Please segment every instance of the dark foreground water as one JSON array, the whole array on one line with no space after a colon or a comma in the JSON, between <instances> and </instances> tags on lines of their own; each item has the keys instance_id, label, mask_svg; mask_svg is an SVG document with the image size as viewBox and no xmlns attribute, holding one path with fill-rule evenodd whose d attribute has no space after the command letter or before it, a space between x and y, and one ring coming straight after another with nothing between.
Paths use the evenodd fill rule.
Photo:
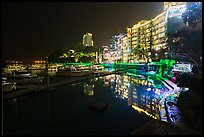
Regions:
<instances>
[{"instance_id":1,"label":"dark foreground water","mask_svg":"<svg viewBox=\"0 0 204 137\"><path fill-rule=\"evenodd\" d=\"M3 102L3 134L76 134L129 134L153 118L160 119L158 105L159 98L160 93L155 94L156 89L164 90L159 81L155 78L140 78L122 75L110 75L105 77L95 78L70 85L62 86L51 92L47 93L43 93L7 100ZM109 107L106 112L94 111L87 108L96 102L108 103Z\"/></svg>"}]
</instances>

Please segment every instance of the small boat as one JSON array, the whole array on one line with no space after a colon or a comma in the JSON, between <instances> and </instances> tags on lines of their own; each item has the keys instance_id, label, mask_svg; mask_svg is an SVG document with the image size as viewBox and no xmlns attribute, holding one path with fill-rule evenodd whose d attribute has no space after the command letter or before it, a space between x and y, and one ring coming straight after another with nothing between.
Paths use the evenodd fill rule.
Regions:
<instances>
[{"instance_id":1,"label":"small boat","mask_svg":"<svg viewBox=\"0 0 204 137\"><path fill-rule=\"evenodd\" d=\"M105 103L96 103L91 105L90 104L89 109L97 111L105 111L108 107L109 105Z\"/></svg>"},{"instance_id":2,"label":"small boat","mask_svg":"<svg viewBox=\"0 0 204 137\"><path fill-rule=\"evenodd\" d=\"M176 124L178 124L180 122L181 118L181 112L179 110L176 102L171 100L167 100L166 103L166 107L168 112L168 116L171 123Z\"/></svg>"},{"instance_id":3,"label":"small boat","mask_svg":"<svg viewBox=\"0 0 204 137\"><path fill-rule=\"evenodd\" d=\"M85 76L89 76L93 73L92 72L91 70L78 70L74 67L72 67L70 68L58 70L58 72L56 72L56 76L74 76L78 77Z\"/></svg>"},{"instance_id":4,"label":"small boat","mask_svg":"<svg viewBox=\"0 0 204 137\"><path fill-rule=\"evenodd\" d=\"M26 70L21 70L19 71L13 71L12 74L7 74L7 78L9 82L16 82L18 84L38 84L42 83L42 81L44 77L39 77L35 74L33 74L29 72Z\"/></svg>"},{"instance_id":5,"label":"small boat","mask_svg":"<svg viewBox=\"0 0 204 137\"><path fill-rule=\"evenodd\" d=\"M2 85L3 89L2 87L3 92L9 92L16 89L16 83L14 82L6 82L6 79L8 78L2 77Z\"/></svg>"},{"instance_id":6,"label":"small boat","mask_svg":"<svg viewBox=\"0 0 204 137\"><path fill-rule=\"evenodd\" d=\"M90 76L92 73L92 71L87 71L83 70L85 71L72 71L67 74L70 76Z\"/></svg>"},{"instance_id":7,"label":"small boat","mask_svg":"<svg viewBox=\"0 0 204 137\"><path fill-rule=\"evenodd\" d=\"M2 77L2 81L6 81L8 79L6 77Z\"/></svg>"},{"instance_id":8,"label":"small boat","mask_svg":"<svg viewBox=\"0 0 204 137\"><path fill-rule=\"evenodd\" d=\"M158 107L159 107L160 119L162 121L168 122L167 118L167 114L165 108L165 102L164 101L160 101Z\"/></svg>"},{"instance_id":9,"label":"small boat","mask_svg":"<svg viewBox=\"0 0 204 137\"><path fill-rule=\"evenodd\" d=\"M91 71L92 70L94 75L98 75L103 73L106 72L103 66L98 65L94 65L91 67Z\"/></svg>"},{"instance_id":10,"label":"small boat","mask_svg":"<svg viewBox=\"0 0 204 137\"><path fill-rule=\"evenodd\" d=\"M22 79L17 79L14 80L12 79L8 81L12 82L16 82L18 84L22 84L20 85L25 84L41 84L43 81L44 77L38 77L34 78L26 78L24 79L20 78Z\"/></svg>"},{"instance_id":11,"label":"small boat","mask_svg":"<svg viewBox=\"0 0 204 137\"><path fill-rule=\"evenodd\" d=\"M94 65L90 68L93 68L91 69L95 71L104 70L104 67L99 65Z\"/></svg>"},{"instance_id":12,"label":"small boat","mask_svg":"<svg viewBox=\"0 0 204 137\"><path fill-rule=\"evenodd\" d=\"M21 70L17 71L13 71L12 74L8 74L7 77L8 78L15 78L17 79L20 78L18 79L23 78L35 78L38 76L36 74L32 74L26 70Z\"/></svg>"}]
</instances>

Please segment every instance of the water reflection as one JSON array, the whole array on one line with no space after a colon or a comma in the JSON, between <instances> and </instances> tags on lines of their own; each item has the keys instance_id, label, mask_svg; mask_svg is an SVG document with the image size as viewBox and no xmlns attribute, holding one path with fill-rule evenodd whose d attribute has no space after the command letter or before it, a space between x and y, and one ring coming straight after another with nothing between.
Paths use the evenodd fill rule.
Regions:
<instances>
[{"instance_id":1,"label":"water reflection","mask_svg":"<svg viewBox=\"0 0 204 137\"><path fill-rule=\"evenodd\" d=\"M103 80L103 86L110 87L116 98L119 98L127 101L127 105L132 106L132 109L133 108L140 113L143 113L155 119L162 119L160 118L159 105L159 101L161 100L162 96L162 91L165 91L164 90L161 83L160 83L156 77L138 77L123 75L109 75L104 77L98 78ZM94 83L95 79L94 79L84 82L84 93L90 96L95 94L94 93Z\"/></svg>"},{"instance_id":2,"label":"water reflection","mask_svg":"<svg viewBox=\"0 0 204 137\"><path fill-rule=\"evenodd\" d=\"M31 70L31 73L36 74L39 76L44 76L46 72L46 70ZM53 76L52 77L56 76L56 71L48 71L49 76Z\"/></svg>"},{"instance_id":3,"label":"water reflection","mask_svg":"<svg viewBox=\"0 0 204 137\"><path fill-rule=\"evenodd\" d=\"M52 111L52 106L51 101L49 93L47 96L47 100L48 112L48 117L47 115L48 120L48 124L52 125L53 124Z\"/></svg>"},{"instance_id":4,"label":"water reflection","mask_svg":"<svg viewBox=\"0 0 204 137\"><path fill-rule=\"evenodd\" d=\"M145 122L150 119L143 115L137 114L134 110L142 114L148 115L150 117L160 119L159 110L159 106L158 104L161 98L162 90L161 88L155 88L153 84L159 84L156 78L149 77L145 78L134 77L125 75L110 75L103 77L90 79L85 81L72 84L73 85L68 85L57 88L55 92L51 92L44 94L37 94L18 98L17 100L12 100L12 106L9 101L4 102L4 129L6 129L5 133L10 134L28 132L35 134L45 133L45 134L51 131L57 134L66 134L71 133L76 134L80 130L84 133L94 133L92 132L119 134L126 134L138 127L145 123ZM87 107L96 102L96 103L100 102L110 104L111 106L106 115L99 113L92 113ZM118 123L126 124L125 128ZM117 96L117 99L113 98ZM124 116L129 116L124 118Z\"/></svg>"},{"instance_id":5,"label":"water reflection","mask_svg":"<svg viewBox=\"0 0 204 137\"><path fill-rule=\"evenodd\" d=\"M13 98L12 101L12 103L15 109L15 113L17 116L18 112L18 102L17 98Z\"/></svg>"},{"instance_id":6,"label":"water reflection","mask_svg":"<svg viewBox=\"0 0 204 137\"><path fill-rule=\"evenodd\" d=\"M94 81L97 79L89 79L91 80L86 80L88 81L84 82L84 94L91 96L94 95Z\"/></svg>"}]
</instances>

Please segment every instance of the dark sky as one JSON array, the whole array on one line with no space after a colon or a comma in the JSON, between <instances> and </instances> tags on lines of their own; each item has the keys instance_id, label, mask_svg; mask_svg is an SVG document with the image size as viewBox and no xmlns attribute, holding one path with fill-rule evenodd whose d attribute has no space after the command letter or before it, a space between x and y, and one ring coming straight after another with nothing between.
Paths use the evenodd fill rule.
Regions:
<instances>
[{"instance_id":1,"label":"dark sky","mask_svg":"<svg viewBox=\"0 0 204 137\"><path fill-rule=\"evenodd\" d=\"M119 32L126 32L126 28L132 26L139 21L143 19L148 19L153 18L157 15L163 11L163 2L93 2L78 2L74 3L68 2L67 3L61 2L39 2L37 3L31 2L24 3L18 2L14 3L3 3L3 59L17 60L34 59L41 59L47 56L53 52L60 48L72 48L77 42L82 42L82 38L83 34L90 31L93 35L94 46L101 47L105 45L109 46L109 41L111 36L116 34Z\"/></svg>"}]
</instances>

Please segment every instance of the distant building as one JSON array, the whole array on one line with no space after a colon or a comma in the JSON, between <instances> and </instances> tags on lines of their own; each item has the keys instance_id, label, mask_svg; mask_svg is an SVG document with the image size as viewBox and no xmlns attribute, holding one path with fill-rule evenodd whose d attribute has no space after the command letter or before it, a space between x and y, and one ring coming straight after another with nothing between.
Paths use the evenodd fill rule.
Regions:
<instances>
[{"instance_id":1,"label":"distant building","mask_svg":"<svg viewBox=\"0 0 204 137\"><path fill-rule=\"evenodd\" d=\"M123 39L126 35L127 34L120 33L119 35L115 35L111 37L110 44L110 51L111 61L109 62L113 62L117 61L122 60L123 54Z\"/></svg>"},{"instance_id":2,"label":"distant building","mask_svg":"<svg viewBox=\"0 0 204 137\"><path fill-rule=\"evenodd\" d=\"M47 62L44 60L36 60L35 59L34 64L45 64Z\"/></svg>"},{"instance_id":3,"label":"distant building","mask_svg":"<svg viewBox=\"0 0 204 137\"><path fill-rule=\"evenodd\" d=\"M85 35L84 33L83 40L83 45L86 46L93 46L92 34L90 33L86 33Z\"/></svg>"}]
</instances>

